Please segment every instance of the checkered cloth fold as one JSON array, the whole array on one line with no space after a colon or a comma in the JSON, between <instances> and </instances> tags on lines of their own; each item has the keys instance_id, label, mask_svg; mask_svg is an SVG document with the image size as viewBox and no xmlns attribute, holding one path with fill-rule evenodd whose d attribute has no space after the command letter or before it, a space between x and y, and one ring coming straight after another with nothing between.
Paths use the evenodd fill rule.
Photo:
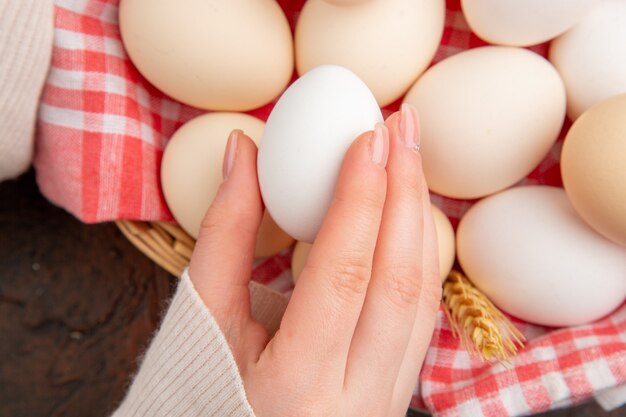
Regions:
<instances>
[{"instance_id":1,"label":"checkered cloth fold","mask_svg":"<svg viewBox=\"0 0 626 417\"><path fill-rule=\"evenodd\" d=\"M53 60L41 102L35 165L40 189L50 200L66 209L85 222L98 222L119 219L172 220L161 193L159 183L159 167L164 145L178 127L201 112L170 99L150 85L135 69L124 52L117 23L117 0L55 0L55 26ZM597 394L603 405L616 406L625 400L626 368L626 304L604 319L589 325L566 329L550 329L515 321L530 343L515 359L509 369L470 357L453 336L444 314L439 314L436 329L412 403L413 407L430 410L436 416L486 416L523 415L574 404ZM470 32L461 12L458 0L448 0L444 35L434 62L461 51L486 44ZM253 279L280 290L290 291L289 252L256 263ZM545 159L522 183L561 185L558 163L561 139ZM434 202L444 210L455 224L472 203L433 196ZM279 0L292 25L304 0ZM249 113L265 120L273 107L269 105ZM530 48L545 56L547 45ZM384 110L393 112L399 105L395 103Z\"/></svg>"}]
</instances>

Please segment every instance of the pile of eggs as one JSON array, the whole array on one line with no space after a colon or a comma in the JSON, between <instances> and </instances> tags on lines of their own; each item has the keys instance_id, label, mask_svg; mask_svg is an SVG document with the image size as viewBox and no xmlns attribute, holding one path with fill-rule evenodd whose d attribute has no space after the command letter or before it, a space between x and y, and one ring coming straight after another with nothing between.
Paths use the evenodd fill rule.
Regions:
<instances>
[{"instance_id":1,"label":"pile of eggs","mask_svg":"<svg viewBox=\"0 0 626 417\"><path fill-rule=\"evenodd\" d=\"M451 199L481 199L465 213L455 233L449 219L436 207L432 207L438 234L441 278L445 279L456 259L466 274L500 308L522 319L547 326L572 326L597 320L621 305L626 297L626 2L622 0L461 0L463 15L474 33L491 44L459 53L430 66L444 33L445 0L307 0L298 16L294 36L281 7L275 0L120 0L121 37L132 62L147 80L177 101L211 112L184 124L167 143L161 168L162 186L166 201L177 222L194 238L221 181L221 164L228 133L241 128L259 145L258 167L259 183L267 211L258 234L256 257L271 256L294 244L292 270L296 280L329 205L342 159L352 140L384 119L380 108L402 99L418 108L422 129L421 152L430 191ZM562 145L561 168L564 187L516 186L553 150L567 117L573 124ZM273 101L280 96L266 123L245 113ZM550 41L549 60L523 47ZM295 70L299 77L288 87Z\"/></svg>"}]
</instances>

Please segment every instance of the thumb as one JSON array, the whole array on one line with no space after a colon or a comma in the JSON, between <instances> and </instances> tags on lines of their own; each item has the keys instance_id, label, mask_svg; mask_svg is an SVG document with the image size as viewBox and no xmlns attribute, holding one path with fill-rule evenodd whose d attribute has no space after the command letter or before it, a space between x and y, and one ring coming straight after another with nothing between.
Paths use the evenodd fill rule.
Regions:
<instances>
[{"instance_id":1,"label":"thumb","mask_svg":"<svg viewBox=\"0 0 626 417\"><path fill-rule=\"evenodd\" d=\"M230 134L224 157L223 167L224 179L214 199L203 220L197 242L189 265L189 275L198 293L215 318L233 350L236 359L240 359L239 349L243 355L245 350L250 348L249 343L261 344L268 337L260 330L251 332L247 327L253 325L250 312L250 298L248 286L251 275L257 233L263 214L263 207L256 174L256 162L257 148L250 138L241 131L235 130Z\"/></svg>"}]
</instances>

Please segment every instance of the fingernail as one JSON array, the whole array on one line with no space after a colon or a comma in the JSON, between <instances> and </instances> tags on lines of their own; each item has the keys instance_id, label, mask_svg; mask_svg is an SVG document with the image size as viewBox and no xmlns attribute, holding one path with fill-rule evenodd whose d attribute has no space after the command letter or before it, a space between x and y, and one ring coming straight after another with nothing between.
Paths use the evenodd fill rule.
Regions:
<instances>
[{"instance_id":1,"label":"fingernail","mask_svg":"<svg viewBox=\"0 0 626 417\"><path fill-rule=\"evenodd\" d=\"M381 123L377 123L374 130L373 134L370 140L370 148L371 158L373 162L380 166L384 168L386 166L388 158L389 136L388 130L385 125Z\"/></svg>"},{"instance_id":2,"label":"fingernail","mask_svg":"<svg viewBox=\"0 0 626 417\"><path fill-rule=\"evenodd\" d=\"M400 133L404 140L407 147L416 151L419 152L420 148L420 136L417 110L412 106L406 103L401 105L400 122Z\"/></svg>"},{"instance_id":3,"label":"fingernail","mask_svg":"<svg viewBox=\"0 0 626 417\"><path fill-rule=\"evenodd\" d=\"M223 180L226 180L230 174L233 168L236 156L238 139L239 135L243 133L241 130L236 129L230 133L225 152L224 156L223 165Z\"/></svg>"}]
</instances>

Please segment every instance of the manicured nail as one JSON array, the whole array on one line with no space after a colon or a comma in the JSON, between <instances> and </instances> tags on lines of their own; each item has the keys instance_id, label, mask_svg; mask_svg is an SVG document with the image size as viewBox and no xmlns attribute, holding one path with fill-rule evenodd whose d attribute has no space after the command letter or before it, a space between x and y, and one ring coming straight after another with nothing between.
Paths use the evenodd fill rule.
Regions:
<instances>
[{"instance_id":1,"label":"manicured nail","mask_svg":"<svg viewBox=\"0 0 626 417\"><path fill-rule=\"evenodd\" d=\"M420 137L419 124L417 110L412 106L406 103L401 105L400 122L400 132L405 142L406 146L418 152L420 149Z\"/></svg>"},{"instance_id":2,"label":"manicured nail","mask_svg":"<svg viewBox=\"0 0 626 417\"><path fill-rule=\"evenodd\" d=\"M374 130L373 134L370 140L370 146L371 158L373 162L380 166L384 168L386 166L388 158L389 138L388 130L385 125L381 123L377 123Z\"/></svg>"},{"instance_id":3,"label":"manicured nail","mask_svg":"<svg viewBox=\"0 0 626 417\"><path fill-rule=\"evenodd\" d=\"M241 130L236 129L230 133L225 152L224 156L223 165L223 180L226 180L230 174L232 170L234 165L237 152L237 147L239 135L243 133Z\"/></svg>"}]
</instances>

